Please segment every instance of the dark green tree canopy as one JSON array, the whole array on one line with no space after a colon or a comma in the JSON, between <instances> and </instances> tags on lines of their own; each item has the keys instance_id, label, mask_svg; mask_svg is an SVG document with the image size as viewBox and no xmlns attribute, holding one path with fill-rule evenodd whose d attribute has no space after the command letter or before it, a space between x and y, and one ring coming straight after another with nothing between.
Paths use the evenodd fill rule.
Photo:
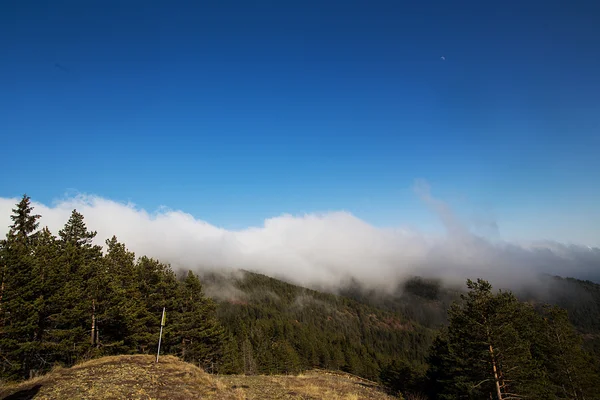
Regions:
<instances>
[{"instance_id":1,"label":"dark green tree canopy","mask_svg":"<svg viewBox=\"0 0 600 400\"><path fill-rule=\"evenodd\" d=\"M88 231L84 219L83 215L75 210L73 210L69 219L62 230L59 231L59 239L65 244L71 244L80 248L88 248L92 247L92 241L98 233L94 231Z\"/></svg>"},{"instance_id":2,"label":"dark green tree canopy","mask_svg":"<svg viewBox=\"0 0 600 400\"><path fill-rule=\"evenodd\" d=\"M25 194L15 209L12 209L13 215L10 217L13 222L10 226L8 236L25 244L29 240L31 236L37 229L39 225L38 219L42 216L33 213L33 207L31 203L30 197Z\"/></svg>"}]
</instances>

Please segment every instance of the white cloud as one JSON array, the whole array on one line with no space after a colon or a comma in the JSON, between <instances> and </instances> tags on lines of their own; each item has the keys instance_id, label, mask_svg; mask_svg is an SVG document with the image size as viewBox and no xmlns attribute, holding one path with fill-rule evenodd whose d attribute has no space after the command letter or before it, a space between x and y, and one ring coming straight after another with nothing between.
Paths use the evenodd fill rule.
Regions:
<instances>
[{"instance_id":1,"label":"white cloud","mask_svg":"<svg viewBox=\"0 0 600 400\"><path fill-rule=\"evenodd\" d=\"M234 231L219 228L183 212L163 208L151 214L131 204L125 204L95 196L80 195L62 200L51 206L35 203L35 212L42 215L41 226L48 226L55 234L63 226L74 207L83 214L89 229L98 231L99 245L114 234L139 256L146 255L171 263L175 268L206 269L248 269L309 286L336 286L350 278L372 285L393 287L401 279L410 275L433 275L461 281L468 277L484 277L503 284L523 283L541 272L596 280L600 275L600 249L550 242L541 242L527 244L488 240L473 234L457 219L445 203L433 197L426 182L418 182L414 191L440 217L448 233L440 236L427 236L411 230L377 228L347 212L336 212L296 216L283 215L265 220L263 226ZM18 199L0 198L0 234L4 235L8 229L11 211Z\"/></svg>"}]
</instances>

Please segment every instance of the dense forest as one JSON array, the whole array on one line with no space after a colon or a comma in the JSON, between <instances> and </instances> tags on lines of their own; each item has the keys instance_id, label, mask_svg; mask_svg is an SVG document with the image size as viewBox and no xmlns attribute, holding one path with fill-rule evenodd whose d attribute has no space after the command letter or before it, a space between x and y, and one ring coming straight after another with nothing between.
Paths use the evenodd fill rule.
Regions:
<instances>
[{"instance_id":1,"label":"dense forest","mask_svg":"<svg viewBox=\"0 0 600 400\"><path fill-rule=\"evenodd\" d=\"M293 285L262 275L245 271L229 274L204 274L203 281L208 293L215 293L219 299L218 318L234 339L229 344L239 363L229 363L235 373L254 373L297 372L304 369L315 367L345 371L371 379L377 379L382 367L400 358L409 361L417 369L424 371L429 347L436 335L436 331L396 314L379 309L342 296L322 293Z\"/></svg>"},{"instance_id":2,"label":"dense forest","mask_svg":"<svg viewBox=\"0 0 600 400\"><path fill-rule=\"evenodd\" d=\"M383 382L391 391L436 399L594 399L600 391L598 340L600 332L600 286L590 282L548 277L548 289L541 293L494 291L486 280L467 281L467 291L446 288L439 281L414 278L402 283L395 294L365 290L358 281L335 294L317 292L249 271L205 272L201 277L190 271L174 271L168 264L143 256L137 257L113 236L101 247L94 244L96 233L87 229L83 216L75 209L57 235L40 226L40 216L36 214L26 195L14 208L9 232L0 243L0 379L17 380L41 374L56 365L70 365L83 360L104 355L156 352L162 308L168 310L161 351L201 366L209 372L253 374L295 373L312 368L340 370Z\"/></svg>"}]
</instances>

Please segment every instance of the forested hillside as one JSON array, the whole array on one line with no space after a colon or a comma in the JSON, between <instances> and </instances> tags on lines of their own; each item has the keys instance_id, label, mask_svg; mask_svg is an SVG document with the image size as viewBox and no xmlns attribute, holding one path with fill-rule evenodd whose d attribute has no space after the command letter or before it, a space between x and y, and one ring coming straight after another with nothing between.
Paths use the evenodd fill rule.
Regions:
<instances>
[{"instance_id":1,"label":"forested hillside","mask_svg":"<svg viewBox=\"0 0 600 400\"><path fill-rule=\"evenodd\" d=\"M47 371L56 365L70 366L80 361L106 355L155 353L163 307L168 311L161 350L203 367L206 371L227 374L288 374L314 368L344 371L384 383L392 392L411 393L433 399L479 398L592 399L600 393L598 339L600 332L600 286L591 282L547 276L541 285L514 294L508 291L494 291L488 281L468 281L466 290L447 287L440 281L415 277L402 283L394 293L366 289L358 281L334 294L317 292L249 271L206 272L200 277L190 271L174 272L168 264L143 256L136 256L113 236L101 247L94 244L96 233L87 228L83 215L75 210L57 235L40 226L41 216L35 214L27 195L14 207L9 233L0 243L0 379L21 380Z\"/></svg>"},{"instance_id":2,"label":"forested hillside","mask_svg":"<svg viewBox=\"0 0 600 400\"><path fill-rule=\"evenodd\" d=\"M313 367L341 370L376 380L381 368L398 359L405 360L424 372L428 349L435 335L435 331L396 313L385 311L342 296L322 293L303 288L255 273L241 271L233 274L207 274L203 276L203 281L209 295L213 294L219 297L218 318L234 339L230 348L230 354L235 354L231 372L242 373L276 373L294 372Z\"/></svg>"},{"instance_id":3,"label":"forested hillside","mask_svg":"<svg viewBox=\"0 0 600 400\"><path fill-rule=\"evenodd\" d=\"M291 372L313 366L343 370L374 379L378 378L394 390L425 393L431 398L455 399L463 395L478 398L493 389L494 376L485 373L493 370L489 353L489 342L501 347L497 368L508 363L510 380L520 380L517 389L531 398L550 399L573 398L592 398L600 389L597 384L600 356L585 351L599 334L594 325L598 321L596 292L599 287L593 283L547 276L543 287L521 293L519 297L504 290L495 295L486 281L470 282L466 290L445 287L440 281L414 278L402 284L394 294L368 290L357 284L342 290L347 297L317 292L254 273L242 271L230 274L207 274L202 277L208 294L216 297L219 303L218 316L225 328L237 339L233 341L233 352L239 361L232 372L256 373ZM477 336L477 329L489 318L491 338ZM514 377L514 369L527 369L532 375ZM542 298L564 306L572 312L542 302ZM573 386L567 394L561 392L567 381ZM478 366L465 372L466 365L471 363ZM571 376L560 375L563 370L570 371ZM505 393L509 386L503 386L500 393Z\"/></svg>"},{"instance_id":4,"label":"forested hillside","mask_svg":"<svg viewBox=\"0 0 600 400\"><path fill-rule=\"evenodd\" d=\"M366 288L357 282L344 288L340 291L344 296L387 311L398 313L409 320L418 322L425 327L438 328L447 324L448 320L448 311L452 303L459 300L465 289L446 285L440 280L414 277L398 285L395 291L391 292L379 291ZM584 337L584 345L600 359L600 285L590 281L584 281L572 278L545 275L539 277L538 281L523 286L514 294L521 300L541 307L545 304L555 305L565 309L568 313L569 320Z\"/></svg>"}]
</instances>

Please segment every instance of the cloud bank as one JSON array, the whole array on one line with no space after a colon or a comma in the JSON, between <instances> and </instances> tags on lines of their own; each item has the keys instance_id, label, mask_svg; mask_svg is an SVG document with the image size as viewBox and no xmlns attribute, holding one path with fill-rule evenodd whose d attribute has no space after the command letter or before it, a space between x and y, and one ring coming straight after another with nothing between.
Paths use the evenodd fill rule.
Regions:
<instances>
[{"instance_id":1,"label":"cloud bank","mask_svg":"<svg viewBox=\"0 0 600 400\"><path fill-rule=\"evenodd\" d=\"M406 277L415 275L440 277L458 283L467 278L483 277L501 285L512 286L529 282L541 273L595 280L600 279L600 249L554 242L519 243L489 240L471 233L455 216L450 208L442 201L433 197L426 182L416 182L415 191L429 208L438 215L446 228L445 235L429 236L410 230L377 228L347 212L336 212L295 216L285 214L265 220L264 225L235 231L219 228L183 212L163 209L150 213L131 204L124 204L97 196L77 195L49 206L34 202L35 212L42 215L41 226L47 226L56 234L75 208L84 215L88 228L98 232L97 241L100 245L114 234L139 256L147 255L169 263L175 268L202 270L248 269L305 286L320 288L336 288L352 278L373 287L393 288ZM11 211L18 199L0 198L0 234L4 235L9 228Z\"/></svg>"}]
</instances>

